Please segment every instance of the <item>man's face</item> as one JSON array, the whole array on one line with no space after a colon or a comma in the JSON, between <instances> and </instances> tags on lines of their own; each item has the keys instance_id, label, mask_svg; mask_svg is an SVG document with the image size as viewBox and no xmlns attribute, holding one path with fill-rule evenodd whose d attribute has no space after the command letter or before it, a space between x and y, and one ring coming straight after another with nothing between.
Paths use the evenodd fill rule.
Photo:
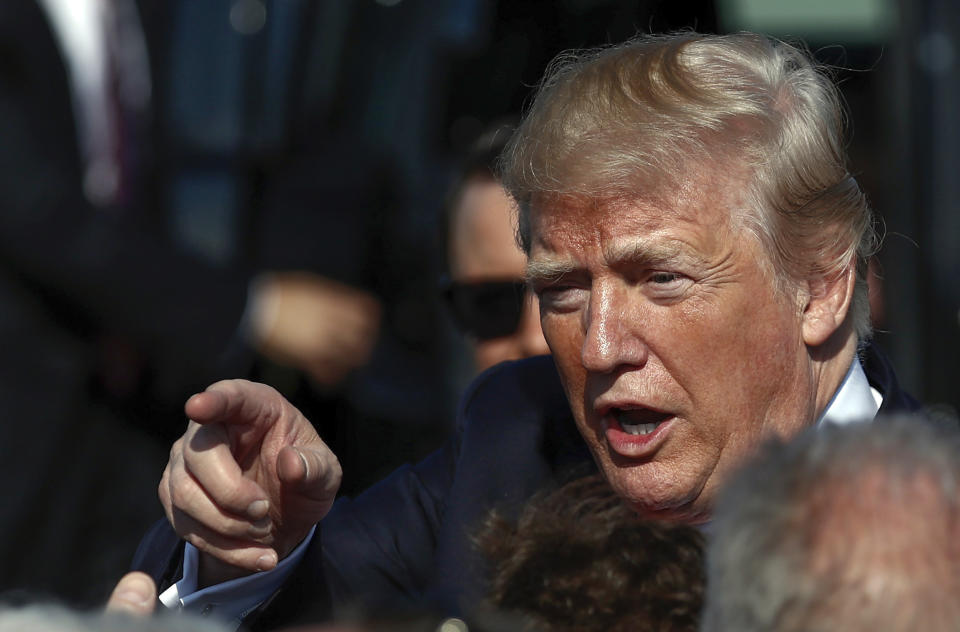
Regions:
<instances>
[{"instance_id":1,"label":"man's face","mask_svg":"<svg viewBox=\"0 0 960 632\"><path fill-rule=\"evenodd\" d=\"M517 245L514 235L513 208L509 198L499 183L488 179L475 179L465 187L451 227L450 242L450 277L458 283L521 280L525 277L526 257ZM503 361L520 359L549 352L541 330L536 298L530 294L526 299L522 314L515 330L506 335L473 341L475 365L478 371Z\"/></svg>"},{"instance_id":2,"label":"man's face","mask_svg":"<svg viewBox=\"0 0 960 632\"><path fill-rule=\"evenodd\" d=\"M595 459L614 489L643 516L695 522L708 520L712 497L724 473L742 461L768 433L790 434L813 420L815 409L813 378L801 333L801 314L795 302L775 290L771 274L763 272L766 256L757 241L730 221L730 209L741 203L736 194L744 183L698 174L681 191L631 202L556 198L539 200L531 212L532 240L529 274L539 296L543 331L553 353L577 424Z\"/></svg>"}]
</instances>

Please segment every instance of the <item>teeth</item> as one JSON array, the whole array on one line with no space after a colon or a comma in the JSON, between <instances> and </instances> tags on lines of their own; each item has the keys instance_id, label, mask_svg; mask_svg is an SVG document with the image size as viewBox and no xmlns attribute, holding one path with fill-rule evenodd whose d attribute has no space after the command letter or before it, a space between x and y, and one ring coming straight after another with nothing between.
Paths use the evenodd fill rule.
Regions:
<instances>
[{"instance_id":1,"label":"teeth","mask_svg":"<svg viewBox=\"0 0 960 632\"><path fill-rule=\"evenodd\" d=\"M652 433L656 429L659 424L657 423L647 423L633 424L621 422L620 425L626 433L633 435L644 435Z\"/></svg>"},{"instance_id":2,"label":"teeth","mask_svg":"<svg viewBox=\"0 0 960 632\"><path fill-rule=\"evenodd\" d=\"M612 416L619 424L625 433L638 436L651 434L657 429L658 425L670 419L671 415L668 413L645 408L629 408L619 409L615 408L610 411Z\"/></svg>"}]
</instances>

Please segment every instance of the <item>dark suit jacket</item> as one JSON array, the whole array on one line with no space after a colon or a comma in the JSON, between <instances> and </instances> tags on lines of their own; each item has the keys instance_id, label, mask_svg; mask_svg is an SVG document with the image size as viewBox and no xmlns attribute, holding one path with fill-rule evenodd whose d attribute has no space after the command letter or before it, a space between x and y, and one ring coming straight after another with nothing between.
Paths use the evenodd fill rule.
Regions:
<instances>
[{"instance_id":1,"label":"dark suit jacket","mask_svg":"<svg viewBox=\"0 0 960 632\"><path fill-rule=\"evenodd\" d=\"M340 606L357 602L371 607L424 605L453 613L469 610L482 592L483 565L470 545L470 534L489 509L496 506L511 511L537 491L591 471L594 466L570 414L552 359L547 356L496 366L478 378L464 397L456 435L441 449L418 464L404 467L355 499L340 499L320 525L306 556L288 583L246 623L253 629L267 629L328 615L332 605ZM138 552L135 567L152 574L163 588L179 578L182 546L165 521L160 523L147 535ZM868 348L863 359L869 382L884 395L881 413L917 409L919 404L900 389L889 365L875 349Z\"/></svg>"}]
</instances>

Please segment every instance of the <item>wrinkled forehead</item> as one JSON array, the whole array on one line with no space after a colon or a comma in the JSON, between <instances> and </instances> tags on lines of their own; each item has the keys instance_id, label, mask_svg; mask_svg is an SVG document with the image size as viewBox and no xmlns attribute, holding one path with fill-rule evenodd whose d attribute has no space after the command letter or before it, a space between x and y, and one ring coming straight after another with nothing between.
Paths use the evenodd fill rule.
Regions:
<instances>
[{"instance_id":1,"label":"wrinkled forehead","mask_svg":"<svg viewBox=\"0 0 960 632\"><path fill-rule=\"evenodd\" d=\"M742 170L723 170L717 164L688 169L681 173L658 179L647 179L628 189L615 189L597 194L546 192L531 196L528 208L531 245L544 244L560 236L569 243L584 240L609 242L622 235L610 233L611 229L621 233L648 234L683 225L718 231L738 224L747 207L748 175Z\"/></svg>"}]
</instances>

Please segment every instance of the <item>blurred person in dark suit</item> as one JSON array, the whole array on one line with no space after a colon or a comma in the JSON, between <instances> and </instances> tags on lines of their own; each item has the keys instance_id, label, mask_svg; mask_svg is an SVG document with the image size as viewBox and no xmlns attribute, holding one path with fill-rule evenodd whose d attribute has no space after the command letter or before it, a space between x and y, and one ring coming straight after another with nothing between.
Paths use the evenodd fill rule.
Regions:
<instances>
[{"instance_id":1,"label":"blurred person in dark suit","mask_svg":"<svg viewBox=\"0 0 960 632\"><path fill-rule=\"evenodd\" d=\"M152 497L155 467L164 460L171 429L150 411L218 376L245 374L256 353L300 367L321 383L333 385L368 358L378 330L379 304L365 292L309 275L263 275L253 279L253 270L217 267L172 245L154 207L160 197L153 177L153 99L148 44L134 3L121 0L106 3L77 0L11 0L0 5L0 188L0 340L5 362L0 374L0 407L5 419L0 451L5 501L0 516L0 591L19 590L85 604L101 600L127 564L136 542L129 532L152 522L160 511ZM125 400L145 383L163 384L163 395L148 398L136 415L121 413Z\"/></svg>"},{"instance_id":2,"label":"blurred person in dark suit","mask_svg":"<svg viewBox=\"0 0 960 632\"><path fill-rule=\"evenodd\" d=\"M855 632L924 630L942 632L960 629L960 603L955 597L960 588L960 435L957 420L936 424L924 417L904 415L880 418L870 424L832 425L803 433L791 441L772 443L734 475L719 497L710 530L708 557L708 592L703 629L708 632L802 632L840 630Z\"/></svg>"}]
</instances>

